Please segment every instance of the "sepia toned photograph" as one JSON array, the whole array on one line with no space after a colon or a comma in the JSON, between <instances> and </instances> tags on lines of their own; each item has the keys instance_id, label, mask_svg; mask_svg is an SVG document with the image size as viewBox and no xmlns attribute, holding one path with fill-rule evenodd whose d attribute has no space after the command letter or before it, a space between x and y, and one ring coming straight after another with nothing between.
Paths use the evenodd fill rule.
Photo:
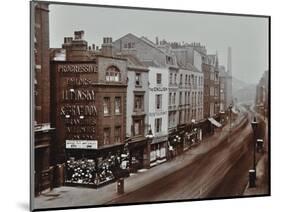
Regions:
<instances>
[{"instance_id":1,"label":"sepia toned photograph","mask_svg":"<svg viewBox=\"0 0 281 212\"><path fill-rule=\"evenodd\" d=\"M270 16L144 8L37 1L31 1L30 5L31 97L31 154L30 191L31 211L141 204L251 197L270 196Z\"/></svg>"}]
</instances>

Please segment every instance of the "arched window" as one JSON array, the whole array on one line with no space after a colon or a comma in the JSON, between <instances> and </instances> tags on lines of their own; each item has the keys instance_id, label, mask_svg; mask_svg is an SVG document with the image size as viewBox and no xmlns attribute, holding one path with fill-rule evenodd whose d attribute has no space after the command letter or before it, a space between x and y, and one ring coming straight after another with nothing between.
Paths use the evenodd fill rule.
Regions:
<instances>
[{"instance_id":1,"label":"arched window","mask_svg":"<svg viewBox=\"0 0 281 212\"><path fill-rule=\"evenodd\" d=\"M106 81L113 82L120 82L121 80L121 74L120 70L116 67L114 66L110 66L106 71Z\"/></svg>"}]
</instances>

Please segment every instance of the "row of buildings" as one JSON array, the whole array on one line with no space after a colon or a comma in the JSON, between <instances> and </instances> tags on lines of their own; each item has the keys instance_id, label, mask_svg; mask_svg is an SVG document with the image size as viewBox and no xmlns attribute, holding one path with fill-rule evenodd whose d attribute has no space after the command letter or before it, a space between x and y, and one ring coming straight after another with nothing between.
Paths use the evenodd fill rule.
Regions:
<instances>
[{"instance_id":1,"label":"row of buildings","mask_svg":"<svg viewBox=\"0 0 281 212\"><path fill-rule=\"evenodd\" d=\"M255 100L256 110L265 117L268 117L269 109L269 89L268 91L269 85L269 72L267 71L265 71L259 81L256 87L256 96Z\"/></svg>"},{"instance_id":2,"label":"row of buildings","mask_svg":"<svg viewBox=\"0 0 281 212\"><path fill-rule=\"evenodd\" d=\"M105 37L101 47L90 45L84 39L84 31L74 31L74 37L65 37L61 48L49 49L48 5L36 2L34 10L35 21L34 26L34 98L35 170L35 193L38 194L42 191L64 183L95 185L101 184L114 178L110 170L112 164L117 163L126 166L132 171L157 165L186 150L213 132L215 128L220 128L226 121L228 108L232 103L231 49L228 50L228 63L227 70L219 64L218 54L208 54L206 47L198 43L185 43L169 42L156 38L155 43L144 37L138 37L130 33L118 39L113 41L111 37Z\"/></svg>"}]
</instances>

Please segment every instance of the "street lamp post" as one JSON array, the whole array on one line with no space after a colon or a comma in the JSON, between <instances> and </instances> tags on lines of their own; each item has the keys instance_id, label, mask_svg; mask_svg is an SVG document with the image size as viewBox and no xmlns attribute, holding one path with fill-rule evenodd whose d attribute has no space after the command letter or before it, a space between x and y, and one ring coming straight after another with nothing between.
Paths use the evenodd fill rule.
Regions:
<instances>
[{"instance_id":1,"label":"street lamp post","mask_svg":"<svg viewBox=\"0 0 281 212\"><path fill-rule=\"evenodd\" d=\"M254 136L253 143L253 166L251 170L249 170L249 181L250 187L255 187L256 185L255 186L256 174L256 130L258 126L258 123L255 116L253 120L251 123L251 124L253 131L253 135L254 133L253 138Z\"/></svg>"},{"instance_id":2,"label":"street lamp post","mask_svg":"<svg viewBox=\"0 0 281 212\"><path fill-rule=\"evenodd\" d=\"M192 135L194 132L195 119L192 119L191 122L192 123L191 127ZM193 140L193 139L192 138L192 140ZM196 142L196 139L195 140Z\"/></svg>"},{"instance_id":3,"label":"street lamp post","mask_svg":"<svg viewBox=\"0 0 281 212\"><path fill-rule=\"evenodd\" d=\"M229 131L231 134L231 128L232 114L232 110L233 106L231 103L229 106L229 118L230 124Z\"/></svg>"}]
</instances>

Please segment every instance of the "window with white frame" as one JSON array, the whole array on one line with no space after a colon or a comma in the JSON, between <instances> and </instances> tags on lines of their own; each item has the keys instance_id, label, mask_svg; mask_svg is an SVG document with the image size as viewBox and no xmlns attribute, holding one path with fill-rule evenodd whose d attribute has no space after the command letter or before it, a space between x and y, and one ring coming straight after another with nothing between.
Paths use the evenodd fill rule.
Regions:
<instances>
[{"instance_id":1,"label":"window with white frame","mask_svg":"<svg viewBox=\"0 0 281 212\"><path fill-rule=\"evenodd\" d=\"M106 81L111 82L120 82L121 80L121 73L119 69L115 66L111 66L107 68L106 73Z\"/></svg>"},{"instance_id":2,"label":"window with white frame","mask_svg":"<svg viewBox=\"0 0 281 212\"><path fill-rule=\"evenodd\" d=\"M155 133L160 133L162 129L161 130L162 126L162 118L156 118L155 121Z\"/></svg>"},{"instance_id":3,"label":"window with white frame","mask_svg":"<svg viewBox=\"0 0 281 212\"><path fill-rule=\"evenodd\" d=\"M156 109L158 110L162 108L162 95L160 94L156 94Z\"/></svg>"}]
</instances>

